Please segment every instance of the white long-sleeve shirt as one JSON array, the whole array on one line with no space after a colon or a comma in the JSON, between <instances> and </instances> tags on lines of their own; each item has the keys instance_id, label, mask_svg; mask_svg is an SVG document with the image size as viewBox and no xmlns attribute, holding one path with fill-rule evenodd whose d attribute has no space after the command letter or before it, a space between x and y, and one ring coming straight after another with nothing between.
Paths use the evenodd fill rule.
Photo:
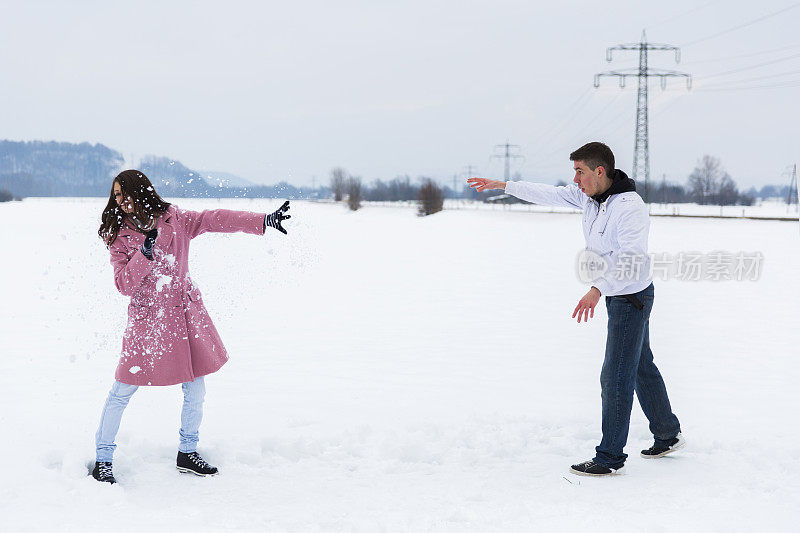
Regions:
<instances>
[{"instance_id":1,"label":"white long-sleeve shirt","mask_svg":"<svg viewBox=\"0 0 800 533\"><path fill-rule=\"evenodd\" d=\"M648 287L652 281L648 251L649 216L647 206L635 191L612 194L601 205L586 195L576 185L560 186L526 182L507 182L505 192L523 200L543 205L573 207L583 211L583 228L587 250L601 257L607 269L591 282L603 295L612 296L636 293Z\"/></svg>"}]
</instances>

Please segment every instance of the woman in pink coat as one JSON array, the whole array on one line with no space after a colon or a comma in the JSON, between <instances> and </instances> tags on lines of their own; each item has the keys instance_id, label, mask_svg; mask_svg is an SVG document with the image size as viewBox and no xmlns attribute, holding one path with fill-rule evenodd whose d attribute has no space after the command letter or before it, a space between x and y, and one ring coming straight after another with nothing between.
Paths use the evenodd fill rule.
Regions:
<instances>
[{"instance_id":1,"label":"woman in pink coat","mask_svg":"<svg viewBox=\"0 0 800 533\"><path fill-rule=\"evenodd\" d=\"M162 200L146 176L137 170L126 170L115 178L108 203L103 212L99 235L109 247L116 288L130 299L127 325L123 336L122 351L114 382L104 407L96 437L97 456L92 476L99 481L113 483L112 462L115 438L124 409L139 386L159 386L181 384L184 394L177 465L178 470L204 476L217 474L217 468L211 466L196 452L205 391L204 376L217 371L228 359L225 348L203 303L201 294L190 278L188 268L188 250L191 239L208 232L264 234L267 225L287 234L281 223L288 218L289 201L270 215L240 211L216 210L198 212L183 210Z\"/></svg>"}]
</instances>

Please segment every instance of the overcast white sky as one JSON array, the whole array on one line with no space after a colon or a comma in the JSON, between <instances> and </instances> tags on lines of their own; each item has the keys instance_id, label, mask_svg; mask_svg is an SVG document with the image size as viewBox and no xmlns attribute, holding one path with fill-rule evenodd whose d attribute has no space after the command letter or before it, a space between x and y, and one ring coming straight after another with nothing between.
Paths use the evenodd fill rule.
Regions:
<instances>
[{"instance_id":1,"label":"overcast white sky","mask_svg":"<svg viewBox=\"0 0 800 533\"><path fill-rule=\"evenodd\" d=\"M637 65L637 52L617 53L612 64L605 61L605 47L638 40L646 27L648 40L682 46L682 62L676 65L671 53L651 52L649 66L686 71L696 76L691 93L676 78L664 92L651 80L651 174L683 183L702 154L718 156L740 187L789 181L781 172L800 159L800 120L800 5L763 20L756 20L799 3L791 0L653 2L610 0L605 2L441 1L147 2L57 2L0 0L0 139L102 143L135 159L147 154L167 155L192 168L226 171L263 184L285 180L300 186L327 180L331 167L339 165L368 181L402 174L430 176L452 184L452 177L472 164L481 175L503 177L502 161L490 159L494 146L509 139L525 157L512 167L527 179L549 182L572 179L568 152L590 140L604 140L614 149L620 169L631 171L637 83L632 78L624 91L608 78L597 91L591 87L594 73ZM719 35L715 34L751 22L755 23Z\"/></svg>"}]
</instances>

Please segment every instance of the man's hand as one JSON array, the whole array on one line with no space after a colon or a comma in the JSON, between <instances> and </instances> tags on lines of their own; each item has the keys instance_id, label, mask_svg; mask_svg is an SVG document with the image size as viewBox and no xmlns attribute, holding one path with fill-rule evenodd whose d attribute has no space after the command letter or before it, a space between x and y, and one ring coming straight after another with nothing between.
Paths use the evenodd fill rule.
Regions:
<instances>
[{"instance_id":1,"label":"man's hand","mask_svg":"<svg viewBox=\"0 0 800 533\"><path fill-rule=\"evenodd\" d=\"M580 300L573 313L572 318L577 317L577 322L580 324L582 315L585 322L588 322L589 318L593 318L594 309L598 302L601 296L600 292L596 287L592 287L581 300Z\"/></svg>"},{"instance_id":2,"label":"man's hand","mask_svg":"<svg viewBox=\"0 0 800 533\"><path fill-rule=\"evenodd\" d=\"M507 182L487 179L485 178L469 178L467 182L469 186L475 188L477 192L482 192L486 190L495 189L500 189L504 190Z\"/></svg>"}]
</instances>

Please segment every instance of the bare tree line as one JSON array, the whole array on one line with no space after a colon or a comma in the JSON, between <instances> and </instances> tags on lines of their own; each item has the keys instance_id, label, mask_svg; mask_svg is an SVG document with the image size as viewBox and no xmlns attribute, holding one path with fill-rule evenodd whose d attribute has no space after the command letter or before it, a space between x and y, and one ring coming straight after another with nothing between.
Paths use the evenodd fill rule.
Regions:
<instances>
[{"instance_id":1,"label":"bare tree line","mask_svg":"<svg viewBox=\"0 0 800 533\"><path fill-rule=\"evenodd\" d=\"M650 181L647 187L642 183L637 183L637 192L649 203L695 203L703 205L752 205L757 197L786 196L786 187L768 185L763 187L760 193L753 188L746 193L739 190L735 182L716 157L705 155L699 160L684 184L655 179ZM344 169L336 167L331 172L330 187L336 202L353 197L351 209L358 209L362 201L406 201L429 202L432 207L447 198L491 201L502 195L501 191L476 192L465 185L461 190L442 187L429 178L423 177L413 181L407 174L387 181L378 179L365 185L359 177L350 176ZM429 213L430 207L421 208L421 212ZM566 185L566 181L561 181L556 185ZM514 179L523 179L520 175L515 175Z\"/></svg>"},{"instance_id":2,"label":"bare tree line","mask_svg":"<svg viewBox=\"0 0 800 533\"><path fill-rule=\"evenodd\" d=\"M342 167L337 167L331 170L330 187L335 202L346 201L348 208L354 211L360 209L362 200L371 201L417 201L419 205L419 215L424 216L438 212L442 210L446 191L429 178L421 178L418 185L413 184L408 176L398 177L387 182L376 180L369 186L364 186L360 177L349 175Z\"/></svg>"}]
</instances>

